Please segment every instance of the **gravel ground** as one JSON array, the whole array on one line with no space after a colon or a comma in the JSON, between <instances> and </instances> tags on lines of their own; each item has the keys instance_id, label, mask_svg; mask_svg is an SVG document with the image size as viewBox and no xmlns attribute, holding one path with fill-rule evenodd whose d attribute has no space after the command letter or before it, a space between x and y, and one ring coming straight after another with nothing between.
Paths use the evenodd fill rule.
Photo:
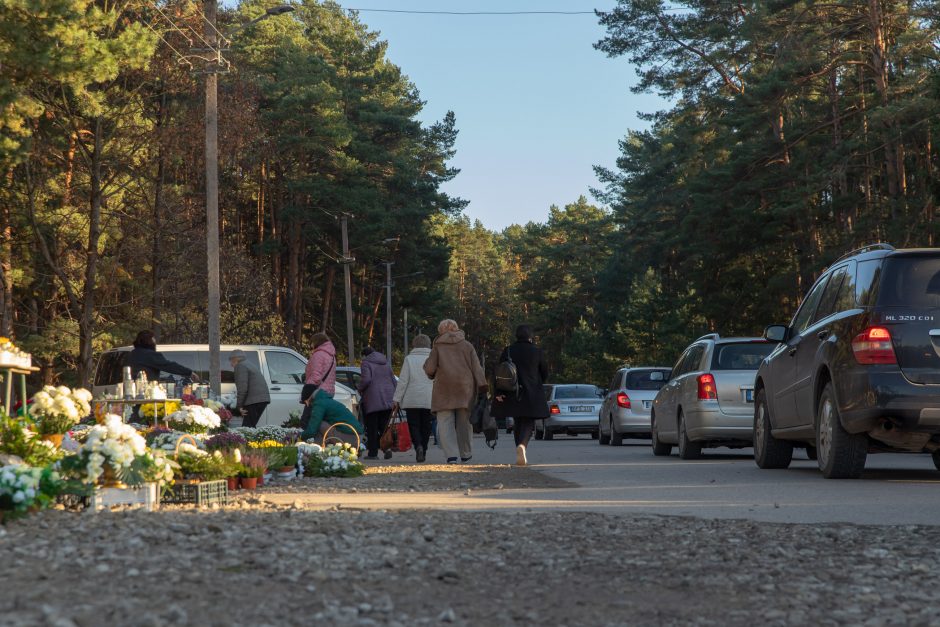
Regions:
<instances>
[{"instance_id":1,"label":"gravel ground","mask_svg":"<svg viewBox=\"0 0 940 627\"><path fill-rule=\"evenodd\" d=\"M204 510L175 506L150 514L136 509L93 514L51 510L0 527L0 625L68 627L190 625L579 625L796 625L940 625L934 601L940 584L940 528L911 526L791 525L646 516L613 516L594 513L310 510L299 500L288 506L273 505L264 494L316 492L392 492L559 487L567 484L531 469L508 466L441 466L389 463L369 466L367 476L356 479L302 479L239 494L228 507Z\"/></svg>"},{"instance_id":2,"label":"gravel ground","mask_svg":"<svg viewBox=\"0 0 940 627\"><path fill-rule=\"evenodd\" d=\"M431 492L492 489L573 487L573 484L549 476L527 467L519 467L511 465L450 465L386 463L366 466L366 475L356 478L299 478L289 481L275 480L262 488L261 493L368 493L391 492ZM238 490L232 494L243 498L251 494Z\"/></svg>"},{"instance_id":3,"label":"gravel ground","mask_svg":"<svg viewBox=\"0 0 940 627\"><path fill-rule=\"evenodd\" d=\"M579 513L326 512L274 506L256 498L222 510L165 509L159 512L119 511L94 515L51 510L0 528L0 625L98 626L103 625L416 625L427 624L494 625L754 624L779 625L794 624L937 625L936 591L940 585L940 538L935 528L903 527L892 529L838 525L782 525L660 517L620 517Z\"/></svg>"}]
</instances>

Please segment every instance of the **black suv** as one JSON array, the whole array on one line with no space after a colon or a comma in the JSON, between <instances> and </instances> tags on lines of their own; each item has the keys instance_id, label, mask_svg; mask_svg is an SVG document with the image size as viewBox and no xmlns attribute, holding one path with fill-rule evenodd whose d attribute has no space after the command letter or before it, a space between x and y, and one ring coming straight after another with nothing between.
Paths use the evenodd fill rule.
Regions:
<instances>
[{"instance_id":1,"label":"black suv","mask_svg":"<svg viewBox=\"0 0 940 627\"><path fill-rule=\"evenodd\" d=\"M940 470L940 249L896 249L883 243L860 249L840 258L814 283L790 324L766 327L765 339L780 343L759 367L755 383L754 450L759 468L788 468L795 447L805 447L827 478L858 478L862 473L868 452L929 452Z\"/></svg>"}]
</instances>

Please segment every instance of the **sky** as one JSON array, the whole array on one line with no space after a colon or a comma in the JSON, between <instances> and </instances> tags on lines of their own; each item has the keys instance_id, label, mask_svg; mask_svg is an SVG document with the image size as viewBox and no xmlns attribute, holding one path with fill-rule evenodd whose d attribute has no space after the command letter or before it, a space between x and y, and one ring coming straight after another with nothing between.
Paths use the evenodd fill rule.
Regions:
<instances>
[{"instance_id":1,"label":"sky","mask_svg":"<svg viewBox=\"0 0 940 627\"><path fill-rule=\"evenodd\" d=\"M599 186L592 166L614 167L619 152L618 143L630 129L645 129L649 124L637 118L637 112L653 112L664 107L663 101L652 95L635 95L629 89L638 79L627 58L610 59L592 46L605 35L595 15L424 15L360 10L360 19L389 43L388 56L412 80L427 103L421 118L426 124L442 119L448 110L454 110L459 133L456 158L450 164L462 170L443 190L471 202L464 213L497 231L511 224L546 221L551 205L565 206L584 194L591 201L590 188ZM343 0L344 8L429 11L575 11L608 10L617 4L613 0Z\"/></svg>"}]
</instances>

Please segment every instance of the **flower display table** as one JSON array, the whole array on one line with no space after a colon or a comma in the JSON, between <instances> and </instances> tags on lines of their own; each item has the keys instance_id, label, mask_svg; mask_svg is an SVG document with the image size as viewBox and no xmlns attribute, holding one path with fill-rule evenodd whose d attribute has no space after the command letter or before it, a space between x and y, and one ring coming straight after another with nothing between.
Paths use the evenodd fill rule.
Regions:
<instances>
[{"instance_id":1,"label":"flower display table","mask_svg":"<svg viewBox=\"0 0 940 627\"><path fill-rule=\"evenodd\" d=\"M160 503L158 483L152 482L138 487L119 488L107 487L96 488L91 496L89 511L96 512L112 506L125 505L138 505L151 512L157 509Z\"/></svg>"},{"instance_id":2,"label":"flower display table","mask_svg":"<svg viewBox=\"0 0 940 627\"><path fill-rule=\"evenodd\" d=\"M164 415L162 419L158 417L156 408L161 405L165 407L172 403L179 405L183 403L182 399L177 399L169 398L167 399L96 399L93 401L95 405L94 412L96 417L112 413L119 415L127 422L133 407L147 405L153 406L154 410L153 426L156 427L162 422L166 422L166 413L164 410Z\"/></svg>"},{"instance_id":3,"label":"flower display table","mask_svg":"<svg viewBox=\"0 0 940 627\"><path fill-rule=\"evenodd\" d=\"M11 414L14 394L21 403L21 411L25 414L28 397L26 390L26 376L32 373L40 371L38 367L26 367L6 365L0 365L0 377L3 383L3 405L7 415ZM14 393L14 381L16 379L18 384Z\"/></svg>"}]
</instances>

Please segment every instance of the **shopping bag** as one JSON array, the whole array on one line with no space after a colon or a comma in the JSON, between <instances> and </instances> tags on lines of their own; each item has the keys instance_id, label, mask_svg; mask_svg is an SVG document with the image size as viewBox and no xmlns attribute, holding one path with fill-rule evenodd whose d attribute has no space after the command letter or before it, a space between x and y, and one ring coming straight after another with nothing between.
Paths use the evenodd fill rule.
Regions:
<instances>
[{"instance_id":1,"label":"shopping bag","mask_svg":"<svg viewBox=\"0 0 940 627\"><path fill-rule=\"evenodd\" d=\"M406 452L412 447L412 443L409 426L407 422L399 418L399 420L395 425L397 432L397 450L400 452Z\"/></svg>"}]
</instances>

